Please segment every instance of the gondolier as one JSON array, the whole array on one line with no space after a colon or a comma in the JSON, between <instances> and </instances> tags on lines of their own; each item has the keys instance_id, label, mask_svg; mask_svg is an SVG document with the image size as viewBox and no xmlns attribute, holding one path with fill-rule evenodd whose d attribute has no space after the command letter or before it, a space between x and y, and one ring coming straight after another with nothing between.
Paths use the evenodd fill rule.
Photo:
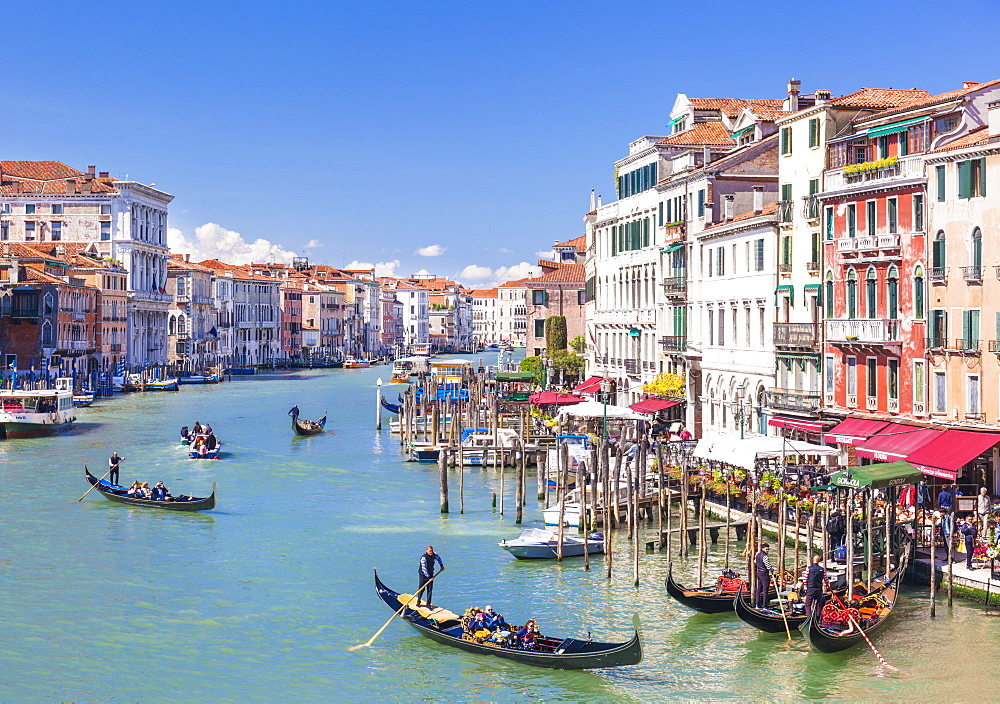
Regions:
<instances>
[{"instance_id":1,"label":"gondolier","mask_svg":"<svg viewBox=\"0 0 1000 704\"><path fill-rule=\"evenodd\" d=\"M813 606L819 599L822 594L824 582L826 578L826 572L824 568L820 563L822 558L815 554L812 559L812 564L808 567L807 572L805 588L805 611L806 615L810 614Z\"/></svg>"},{"instance_id":2,"label":"gondolier","mask_svg":"<svg viewBox=\"0 0 1000 704\"><path fill-rule=\"evenodd\" d=\"M768 605L768 589L773 568L768 556L770 547L768 543L763 543L754 560L755 570L754 595L754 603L756 608L762 608Z\"/></svg>"},{"instance_id":3,"label":"gondolier","mask_svg":"<svg viewBox=\"0 0 1000 704\"><path fill-rule=\"evenodd\" d=\"M419 562L418 577L419 578L418 589L424 589L417 596L417 605L420 606L422 597L427 605L431 604L433 585L432 578L436 575L445 570L442 559L439 554L434 552L433 546L428 545L425 552L421 557ZM434 566L435 560L440 568L436 574L434 571Z\"/></svg>"},{"instance_id":4,"label":"gondolier","mask_svg":"<svg viewBox=\"0 0 1000 704\"><path fill-rule=\"evenodd\" d=\"M299 409L296 403L288 412L288 415L294 418L297 418L299 414Z\"/></svg>"},{"instance_id":5,"label":"gondolier","mask_svg":"<svg viewBox=\"0 0 1000 704\"><path fill-rule=\"evenodd\" d=\"M108 479L112 484L117 485L119 484L119 465L125 458L118 455L117 451L114 451L112 455L109 459L109 465L110 469Z\"/></svg>"}]
</instances>

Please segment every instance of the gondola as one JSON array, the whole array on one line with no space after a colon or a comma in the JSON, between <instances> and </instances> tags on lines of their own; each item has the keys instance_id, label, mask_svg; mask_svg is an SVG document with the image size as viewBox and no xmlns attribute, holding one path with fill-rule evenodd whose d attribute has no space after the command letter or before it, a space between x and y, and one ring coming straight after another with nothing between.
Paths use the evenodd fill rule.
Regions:
<instances>
[{"instance_id":1,"label":"gondola","mask_svg":"<svg viewBox=\"0 0 1000 704\"><path fill-rule=\"evenodd\" d=\"M315 421L307 420L299 421L297 415L292 417L292 428L297 435L306 436L311 436L323 433L327 419L327 413L319 420Z\"/></svg>"},{"instance_id":2,"label":"gondola","mask_svg":"<svg viewBox=\"0 0 1000 704\"><path fill-rule=\"evenodd\" d=\"M699 612L711 614L732 611L734 607L734 599L739 589L724 589L720 590L714 585L700 587L689 589L675 582L672 578L672 562L668 568L668 574L666 580L666 588L669 595L684 605ZM776 598L776 591L772 585L768 592L768 600Z\"/></svg>"},{"instance_id":3,"label":"gondola","mask_svg":"<svg viewBox=\"0 0 1000 704\"><path fill-rule=\"evenodd\" d=\"M849 609L853 621L842 610L842 602L826 594L800 628L810 646L815 650L827 653L839 652L863 643L866 636L870 637L885 628L894 605L898 591L898 578L904 573L905 557L896 569L873 580L873 588L870 594L860 594L856 591L861 584L854 586L852 601L857 600L857 607Z\"/></svg>"},{"instance_id":4,"label":"gondola","mask_svg":"<svg viewBox=\"0 0 1000 704\"><path fill-rule=\"evenodd\" d=\"M412 608L406 607L401 615L413 628L437 642L477 654L495 656L521 663L541 667L571 670L626 666L639 663L642 659L642 646L639 633L637 616L633 618L635 630L633 638L623 643L604 643L585 639L541 637L537 639L538 649L532 651L483 643L463 637L463 629L460 616L445 609L433 606ZM375 572L375 587L378 595L392 611L398 611L402 605L411 603L412 595L396 593L384 585Z\"/></svg>"},{"instance_id":5,"label":"gondola","mask_svg":"<svg viewBox=\"0 0 1000 704\"><path fill-rule=\"evenodd\" d=\"M89 470L85 467L86 478L104 497L112 501L133 506L156 508L179 511L195 511L212 510L215 506L215 486L214 481L212 494L207 497L179 496L173 497L171 501L160 501L127 496L127 488L112 484L106 480L97 478L90 474Z\"/></svg>"},{"instance_id":6,"label":"gondola","mask_svg":"<svg viewBox=\"0 0 1000 704\"><path fill-rule=\"evenodd\" d=\"M389 411L390 413L399 414L401 409L401 404L393 404L387 401L384 396L380 396L380 400L382 407Z\"/></svg>"},{"instance_id":7,"label":"gondola","mask_svg":"<svg viewBox=\"0 0 1000 704\"><path fill-rule=\"evenodd\" d=\"M740 589L733 601L735 612L740 619L759 630L769 633L786 633L786 619L789 630L799 628L806 619L806 615L790 613L789 603L784 602L784 617L779 608L776 612L771 609L761 610L751 605L750 599L745 590Z\"/></svg>"}]
</instances>

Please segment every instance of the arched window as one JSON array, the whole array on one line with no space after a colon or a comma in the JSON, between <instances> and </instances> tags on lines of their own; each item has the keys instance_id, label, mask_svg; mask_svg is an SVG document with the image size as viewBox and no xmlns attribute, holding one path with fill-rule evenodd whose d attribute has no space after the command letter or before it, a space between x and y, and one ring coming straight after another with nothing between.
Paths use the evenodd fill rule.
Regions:
<instances>
[{"instance_id":1,"label":"arched window","mask_svg":"<svg viewBox=\"0 0 1000 704\"><path fill-rule=\"evenodd\" d=\"M41 336L41 345L44 347L50 347L54 346L52 330L52 325L48 320L42 323Z\"/></svg>"},{"instance_id":2,"label":"arched window","mask_svg":"<svg viewBox=\"0 0 1000 704\"><path fill-rule=\"evenodd\" d=\"M46 317L52 315L53 311L53 296L47 292L43 298L43 313Z\"/></svg>"},{"instance_id":3,"label":"arched window","mask_svg":"<svg viewBox=\"0 0 1000 704\"><path fill-rule=\"evenodd\" d=\"M877 317L877 274L874 267L869 267L866 277L866 313L868 318L873 319Z\"/></svg>"},{"instance_id":4,"label":"arched window","mask_svg":"<svg viewBox=\"0 0 1000 704\"><path fill-rule=\"evenodd\" d=\"M982 231L978 227L973 230L972 236L971 259L970 264L975 267L981 268L982 264Z\"/></svg>"},{"instance_id":5,"label":"arched window","mask_svg":"<svg viewBox=\"0 0 1000 704\"><path fill-rule=\"evenodd\" d=\"M914 315L916 319L923 319L925 315L924 310L924 271L922 267L918 265L914 271Z\"/></svg>"},{"instance_id":6,"label":"arched window","mask_svg":"<svg viewBox=\"0 0 1000 704\"><path fill-rule=\"evenodd\" d=\"M168 332L169 335L176 335L176 317L171 315L169 319Z\"/></svg>"},{"instance_id":7,"label":"arched window","mask_svg":"<svg viewBox=\"0 0 1000 704\"><path fill-rule=\"evenodd\" d=\"M825 302L826 316L829 320L834 318L834 276L832 271L828 271L826 275L825 288Z\"/></svg>"},{"instance_id":8,"label":"arched window","mask_svg":"<svg viewBox=\"0 0 1000 704\"><path fill-rule=\"evenodd\" d=\"M891 267L888 273L887 286L887 317L890 319L898 319L898 271L895 267Z\"/></svg>"},{"instance_id":9,"label":"arched window","mask_svg":"<svg viewBox=\"0 0 1000 704\"><path fill-rule=\"evenodd\" d=\"M857 275L854 269L849 269L847 276L847 319L857 319Z\"/></svg>"},{"instance_id":10,"label":"arched window","mask_svg":"<svg viewBox=\"0 0 1000 704\"><path fill-rule=\"evenodd\" d=\"M944 279L944 268L946 265L946 236L943 230L937 233L932 245L932 279L939 278Z\"/></svg>"}]
</instances>

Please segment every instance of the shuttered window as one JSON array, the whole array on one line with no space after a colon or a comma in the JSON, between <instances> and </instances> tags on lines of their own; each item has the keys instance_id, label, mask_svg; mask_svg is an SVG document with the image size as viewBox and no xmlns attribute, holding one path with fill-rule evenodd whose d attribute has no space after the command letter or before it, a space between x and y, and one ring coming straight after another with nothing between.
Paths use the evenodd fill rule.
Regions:
<instances>
[{"instance_id":1,"label":"shuttered window","mask_svg":"<svg viewBox=\"0 0 1000 704\"><path fill-rule=\"evenodd\" d=\"M820 122L819 118L813 118L809 120L809 146L810 148L819 146L819 142Z\"/></svg>"},{"instance_id":2,"label":"shuttered window","mask_svg":"<svg viewBox=\"0 0 1000 704\"><path fill-rule=\"evenodd\" d=\"M946 198L946 192L945 165L940 165L935 168L937 191L937 198L938 202L944 202Z\"/></svg>"},{"instance_id":3,"label":"shuttered window","mask_svg":"<svg viewBox=\"0 0 1000 704\"><path fill-rule=\"evenodd\" d=\"M755 242L755 253L756 271L760 272L764 270L764 239L757 239Z\"/></svg>"},{"instance_id":4,"label":"shuttered window","mask_svg":"<svg viewBox=\"0 0 1000 704\"><path fill-rule=\"evenodd\" d=\"M782 155L787 155L792 153L791 136L791 127L783 127L781 130L781 151Z\"/></svg>"}]
</instances>

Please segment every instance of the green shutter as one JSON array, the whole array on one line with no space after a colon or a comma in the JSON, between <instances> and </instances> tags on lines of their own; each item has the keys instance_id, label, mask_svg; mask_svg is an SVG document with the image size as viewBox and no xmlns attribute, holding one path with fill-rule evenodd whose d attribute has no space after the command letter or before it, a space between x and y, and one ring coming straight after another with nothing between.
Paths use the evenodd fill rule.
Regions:
<instances>
[{"instance_id":1,"label":"green shutter","mask_svg":"<svg viewBox=\"0 0 1000 704\"><path fill-rule=\"evenodd\" d=\"M792 200L792 184L782 184L781 188L782 196L782 200L788 201Z\"/></svg>"},{"instance_id":2,"label":"green shutter","mask_svg":"<svg viewBox=\"0 0 1000 704\"><path fill-rule=\"evenodd\" d=\"M642 222L643 222L643 246L649 246L650 242L650 223L649 218L645 218Z\"/></svg>"},{"instance_id":3,"label":"green shutter","mask_svg":"<svg viewBox=\"0 0 1000 704\"><path fill-rule=\"evenodd\" d=\"M971 197L972 189L972 160L967 160L958 163L958 199L967 199Z\"/></svg>"},{"instance_id":4,"label":"green shutter","mask_svg":"<svg viewBox=\"0 0 1000 704\"><path fill-rule=\"evenodd\" d=\"M979 196L986 196L986 165L985 158L979 158Z\"/></svg>"},{"instance_id":5,"label":"green shutter","mask_svg":"<svg viewBox=\"0 0 1000 704\"><path fill-rule=\"evenodd\" d=\"M938 202L944 202L946 197L946 192L945 165L940 165L936 167L937 193L937 198Z\"/></svg>"},{"instance_id":6,"label":"green shutter","mask_svg":"<svg viewBox=\"0 0 1000 704\"><path fill-rule=\"evenodd\" d=\"M664 205L661 200L658 205L658 222L659 226L663 226L664 222Z\"/></svg>"}]
</instances>

